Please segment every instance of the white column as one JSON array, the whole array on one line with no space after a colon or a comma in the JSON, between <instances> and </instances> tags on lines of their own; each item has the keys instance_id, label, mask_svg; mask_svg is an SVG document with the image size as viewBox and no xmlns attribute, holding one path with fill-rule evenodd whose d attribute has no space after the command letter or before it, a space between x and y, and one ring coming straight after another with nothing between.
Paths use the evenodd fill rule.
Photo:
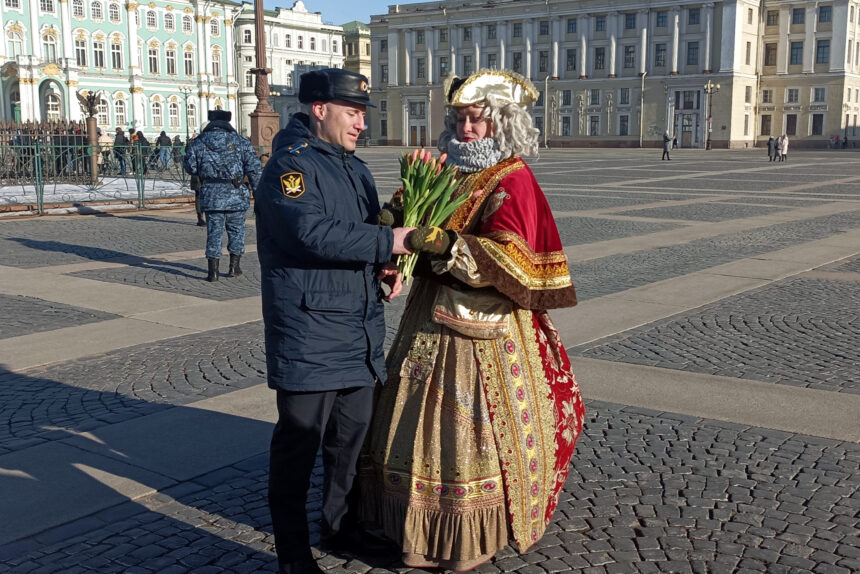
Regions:
<instances>
[{"instance_id":1,"label":"white column","mask_svg":"<svg viewBox=\"0 0 860 574\"><path fill-rule=\"evenodd\" d=\"M506 52L507 36L509 28L506 22L501 22L498 24L499 44L499 69L506 69L507 66L506 61Z\"/></svg>"},{"instance_id":2,"label":"white column","mask_svg":"<svg viewBox=\"0 0 860 574\"><path fill-rule=\"evenodd\" d=\"M648 21L648 10L638 10L638 24L641 29L641 35L639 55L640 59L640 77L644 75L647 71L648 53L647 31L649 22Z\"/></svg>"},{"instance_id":3,"label":"white column","mask_svg":"<svg viewBox=\"0 0 860 574\"><path fill-rule=\"evenodd\" d=\"M204 31L205 27L204 22L204 15L198 11L198 12L195 16L197 32L197 44L198 66L198 78L201 80L208 76L208 60L206 50L206 44L204 36ZM197 10L200 10L199 5Z\"/></svg>"},{"instance_id":4,"label":"white column","mask_svg":"<svg viewBox=\"0 0 860 574\"><path fill-rule=\"evenodd\" d=\"M811 2L806 8L805 23L806 21L805 31L803 61L803 73L814 73L814 69L816 42L815 34L817 27L817 5Z\"/></svg>"},{"instance_id":5,"label":"white column","mask_svg":"<svg viewBox=\"0 0 860 574\"><path fill-rule=\"evenodd\" d=\"M5 119L5 113L2 111L7 109L7 105L3 97L2 90L0 90L0 119ZM0 62L4 59L6 55L6 50L7 44L5 36L1 39L0 46ZM5 2L0 2L0 22L5 22L4 13L4 8Z\"/></svg>"},{"instance_id":6,"label":"white column","mask_svg":"<svg viewBox=\"0 0 860 574\"><path fill-rule=\"evenodd\" d=\"M128 64L132 75L141 74L140 67L142 63L138 61L138 39L137 28L135 22L135 16L136 8L132 8L131 4L126 5L127 12L126 17L128 42L127 46L128 52ZM110 52L105 56L110 58Z\"/></svg>"},{"instance_id":7,"label":"white column","mask_svg":"<svg viewBox=\"0 0 860 574\"><path fill-rule=\"evenodd\" d=\"M790 44L789 35L791 16L790 8L786 5L779 8L779 37L777 47L777 74L787 74L790 60Z\"/></svg>"},{"instance_id":8,"label":"white column","mask_svg":"<svg viewBox=\"0 0 860 574\"><path fill-rule=\"evenodd\" d=\"M38 101L36 86L37 80L27 77L21 77L19 81L19 90L21 110L21 121L41 121L41 110Z\"/></svg>"},{"instance_id":9,"label":"white column","mask_svg":"<svg viewBox=\"0 0 860 574\"><path fill-rule=\"evenodd\" d=\"M587 64L588 60L587 55L588 46L587 37L587 33L590 23L587 16L581 16L579 24L580 48L580 79L584 79L588 77L588 73Z\"/></svg>"},{"instance_id":10,"label":"white column","mask_svg":"<svg viewBox=\"0 0 860 574\"><path fill-rule=\"evenodd\" d=\"M672 46L672 65L670 75L678 75L679 45L679 36L680 8L675 7L670 11L673 29Z\"/></svg>"},{"instance_id":11,"label":"white column","mask_svg":"<svg viewBox=\"0 0 860 574\"><path fill-rule=\"evenodd\" d=\"M61 42L62 40L62 53L64 57L76 62L75 58L75 54L72 36L72 30L69 1L65 0L60 0L59 5L60 9L62 33ZM32 2L30 10L32 11L38 9L38 3ZM77 103L77 98L70 98L69 101ZM107 11L107 5L103 8Z\"/></svg>"},{"instance_id":12,"label":"white column","mask_svg":"<svg viewBox=\"0 0 860 574\"><path fill-rule=\"evenodd\" d=\"M740 38L742 38L742 34L745 12L745 6L739 7L737 0L727 0L723 2L722 15L722 24L720 54L720 72L731 72L738 69L739 62L737 61L741 52L737 48L740 44Z\"/></svg>"},{"instance_id":13,"label":"white column","mask_svg":"<svg viewBox=\"0 0 860 574\"><path fill-rule=\"evenodd\" d=\"M390 31L388 35L388 86L394 86L399 85L399 33L396 31Z\"/></svg>"},{"instance_id":14,"label":"white column","mask_svg":"<svg viewBox=\"0 0 860 574\"><path fill-rule=\"evenodd\" d=\"M561 22L560 17L553 17L551 28L552 38L552 63L551 74L553 79L559 79L559 47L561 35Z\"/></svg>"},{"instance_id":15,"label":"white column","mask_svg":"<svg viewBox=\"0 0 860 574\"><path fill-rule=\"evenodd\" d=\"M607 19L610 44L609 45L609 78L616 78L616 59L617 45L618 23L618 12L610 12Z\"/></svg>"},{"instance_id":16,"label":"white column","mask_svg":"<svg viewBox=\"0 0 860 574\"><path fill-rule=\"evenodd\" d=\"M226 11L224 19L224 24L226 35L226 47L224 51L224 56L227 61L226 65L227 73L227 78L228 84L234 80L234 60L233 56L234 52L233 37L233 27L232 14ZM274 63L270 59L267 64L271 68L275 68ZM330 37L327 43L327 47L330 47Z\"/></svg>"},{"instance_id":17,"label":"white column","mask_svg":"<svg viewBox=\"0 0 860 574\"><path fill-rule=\"evenodd\" d=\"M404 30L404 56L403 60L404 68L404 85L413 85L413 79L411 73L411 61L413 50L413 44L414 36L411 30Z\"/></svg>"},{"instance_id":18,"label":"white column","mask_svg":"<svg viewBox=\"0 0 860 574\"><path fill-rule=\"evenodd\" d=\"M713 19L714 3L707 3L704 5L705 11L705 28L704 65L703 70L706 74L711 72L711 51L713 39Z\"/></svg>"},{"instance_id":19,"label":"white column","mask_svg":"<svg viewBox=\"0 0 860 574\"><path fill-rule=\"evenodd\" d=\"M431 27L426 27L425 32L426 60L426 76L428 84L434 84L434 78L433 74L434 70L433 62L434 58L434 45L436 38L435 29ZM427 117L430 118L429 107Z\"/></svg>"},{"instance_id":20,"label":"white column","mask_svg":"<svg viewBox=\"0 0 860 574\"><path fill-rule=\"evenodd\" d=\"M457 39L456 34L459 29L455 26L448 26L449 52L449 74L456 74L456 58L457 52L456 48L457 44Z\"/></svg>"},{"instance_id":21,"label":"white column","mask_svg":"<svg viewBox=\"0 0 860 574\"><path fill-rule=\"evenodd\" d=\"M40 28L39 23L39 6L38 2L33 2L29 10L30 21L29 28L29 35L31 47L29 54L38 59L42 57ZM22 119L24 118L23 111L23 91L22 94ZM6 42L5 33L2 41ZM23 50L23 54L27 54L27 50Z\"/></svg>"},{"instance_id":22,"label":"white column","mask_svg":"<svg viewBox=\"0 0 860 574\"><path fill-rule=\"evenodd\" d=\"M475 24L472 28L472 36L474 47L474 71L481 69L481 58L482 30L480 24Z\"/></svg>"},{"instance_id":23,"label":"white column","mask_svg":"<svg viewBox=\"0 0 860 574\"><path fill-rule=\"evenodd\" d=\"M526 19L523 24L525 39L525 64L524 73L525 77L531 79L532 77L532 46L534 30L534 19Z\"/></svg>"}]
</instances>

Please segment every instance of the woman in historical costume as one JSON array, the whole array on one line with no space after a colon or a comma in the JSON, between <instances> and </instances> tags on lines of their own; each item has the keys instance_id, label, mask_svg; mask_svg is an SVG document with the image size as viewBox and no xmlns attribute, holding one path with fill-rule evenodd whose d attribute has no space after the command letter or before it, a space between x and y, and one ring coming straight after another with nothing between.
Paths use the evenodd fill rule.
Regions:
<instances>
[{"instance_id":1,"label":"woman in historical costume","mask_svg":"<svg viewBox=\"0 0 860 574\"><path fill-rule=\"evenodd\" d=\"M548 203L529 168L519 156L537 154L538 133L525 109L538 95L533 83L515 73L493 70L446 81L449 111L439 145L462 175L457 192L471 197L444 225L451 247L446 255L425 260L425 272L416 278L387 365L387 382L381 389L370 436L363 485L364 518L374 519L402 549L404 563L413 567L435 567L464 571L475 568L511 542L523 553L541 538L555 510L584 418L584 405L564 347L546 309L575 306L576 298L559 234Z\"/></svg>"}]
</instances>

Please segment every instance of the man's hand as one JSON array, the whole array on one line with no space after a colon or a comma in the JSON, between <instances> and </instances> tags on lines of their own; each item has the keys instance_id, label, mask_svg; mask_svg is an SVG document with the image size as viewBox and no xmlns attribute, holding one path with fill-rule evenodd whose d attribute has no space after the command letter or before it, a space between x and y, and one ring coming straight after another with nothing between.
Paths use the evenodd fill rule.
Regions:
<instances>
[{"instance_id":1,"label":"man's hand","mask_svg":"<svg viewBox=\"0 0 860 574\"><path fill-rule=\"evenodd\" d=\"M390 293L382 299L386 301L390 301L401 293L403 287L401 274L398 272L396 264L392 262L383 266L377 278L390 287Z\"/></svg>"},{"instance_id":2,"label":"man's hand","mask_svg":"<svg viewBox=\"0 0 860 574\"><path fill-rule=\"evenodd\" d=\"M411 231L416 228L412 227L398 227L393 229L394 239L392 253L393 255L410 254L413 253L406 244L406 240Z\"/></svg>"}]
</instances>

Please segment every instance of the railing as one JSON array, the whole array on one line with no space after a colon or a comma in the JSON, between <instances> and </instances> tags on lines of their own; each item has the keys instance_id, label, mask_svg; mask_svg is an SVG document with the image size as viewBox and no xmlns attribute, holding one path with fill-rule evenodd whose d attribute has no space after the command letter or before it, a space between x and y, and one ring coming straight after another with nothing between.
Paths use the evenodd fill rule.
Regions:
<instances>
[{"instance_id":1,"label":"railing","mask_svg":"<svg viewBox=\"0 0 860 574\"><path fill-rule=\"evenodd\" d=\"M148 201L171 197L191 196L190 179L182 168L185 146L159 147L134 144L127 147L87 145L82 134L37 134L17 133L6 143L0 143L0 207L11 205L34 205L39 214L43 213L47 206L62 204L76 205L120 201L136 204L138 208L144 208ZM96 174L91 173L94 154L96 161Z\"/></svg>"}]
</instances>

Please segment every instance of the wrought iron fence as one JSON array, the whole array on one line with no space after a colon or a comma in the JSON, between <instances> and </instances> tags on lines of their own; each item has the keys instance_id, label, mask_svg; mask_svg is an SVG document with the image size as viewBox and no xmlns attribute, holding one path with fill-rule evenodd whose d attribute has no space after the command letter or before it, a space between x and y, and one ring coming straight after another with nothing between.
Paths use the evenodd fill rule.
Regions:
<instances>
[{"instance_id":1,"label":"wrought iron fence","mask_svg":"<svg viewBox=\"0 0 860 574\"><path fill-rule=\"evenodd\" d=\"M84 204L118 200L136 203L142 209L148 201L170 197L191 196L190 179L182 168L184 145L157 147L141 140L121 147L106 143L90 145L84 130L76 123L32 124L0 124L0 205L21 204L34 205L40 214L49 206L60 204Z\"/></svg>"}]
</instances>

